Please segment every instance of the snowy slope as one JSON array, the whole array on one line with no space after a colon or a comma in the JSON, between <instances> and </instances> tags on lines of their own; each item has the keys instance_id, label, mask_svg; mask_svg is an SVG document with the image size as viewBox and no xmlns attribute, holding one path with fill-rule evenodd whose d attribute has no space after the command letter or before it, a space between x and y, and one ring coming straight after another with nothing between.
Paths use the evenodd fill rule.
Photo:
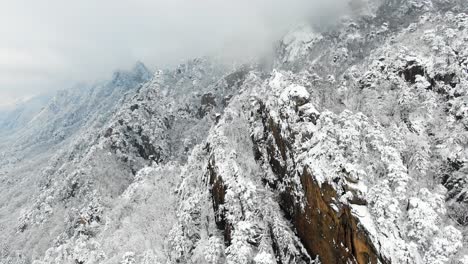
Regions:
<instances>
[{"instance_id":1,"label":"snowy slope","mask_svg":"<svg viewBox=\"0 0 468 264\"><path fill-rule=\"evenodd\" d=\"M190 263L248 263L251 258L258 263L297 263L310 261L310 254L317 254L322 263L344 263L348 261L362 263L456 263L466 261L466 219L467 205L465 201L467 140L466 113L467 93L465 57L466 43L466 13L456 14L466 8L466 3L454 8L449 2L385 1L374 17L345 22L336 31L317 34L301 28L281 41L277 66L283 70L273 72L266 81L261 74L255 74L239 96L241 106L229 105L243 114L225 115L221 121L226 123L213 128L205 147L205 168L190 178L184 179L183 185L193 186L202 174L205 180L198 183L200 192L187 187L192 196L183 196L181 216L174 232L174 244L171 254L180 251L173 260ZM266 191L278 203L289 217L308 254L303 254L293 241L290 248L279 250L275 241L289 238L292 232L277 233L268 228L272 220L262 213L270 206L264 196ZM216 236L216 232L199 230L199 235L182 232L211 224L204 219L206 204L211 199L215 212L214 221L223 234ZM229 144L242 144L246 139L254 138L256 163L243 151L237 150ZM207 183L211 186L204 196L199 195ZM247 126L251 126L234 136L234 130ZM225 250L209 251L214 247L223 248L223 241ZM321 218L321 211L333 216ZM264 190L266 184L275 191ZM273 221L286 221L279 216ZM327 231L317 227L318 221ZM257 168L259 161L263 169Z\"/></svg>"},{"instance_id":2,"label":"snowy slope","mask_svg":"<svg viewBox=\"0 0 468 264\"><path fill-rule=\"evenodd\" d=\"M98 129L112 114L121 99L125 97L127 92L132 93L151 77L150 73L140 62L130 71L122 71L116 72L111 80L90 86L80 86L70 90L61 91L47 101L42 108L35 107L35 100L28 101L9 116L21 112L22 108L32 110L22 119L9 119L12 129L5 129L0 154L2 158L0 162L0 178L2 192L1 225L8 228L2 234L2 259L10 255L16 256L15 248L23 248L25 244L24 239L26 238L29 243L41 245L34 237L23 237L16 235L18 222L24 210L34 202L34 197L42 192L40 183L46 180L45 174L41 172L55 155L68 148L70 144L88 130ZM37 238L47 240L47 236L43 235ZM24 249L29 255L35 252ZM47 232L45 227L41 232ZM54 226L58 222L52 222ZM21 253L19 258L23 258Z\"/></svg>"},{"instance_id":3,"label":"snowy slope","mask_svg":"<svg viewBox=\"0 0 468 264\"><path fill-rule=\"evenodd\" d=\"M140 63L129 73L117 73L112 81L96 87L63 92L17 133L20 143L1 152L14 154L15 162L0 163L2 184L0 218L1 233L0 263L19 261L26 263L386 263L468 263L468 46L468 4L463 0L381 0L368 5L367 1L352 1L354 14L332 28L320 30L305 24L293 29L278 44L272 71L254 65L231 68L208 59L191 60L173 70L158 70L151 77ZM25 159L38 146L54 146L46 155ZM31 169L39 164L48 164L40 173Z\"/></svg>"},{"instance_id":4,"label":"snowy slope","mask_svg":"<svg viewBox=\"0 0 468 264\"><path fill-rule=\"evenodd\" d=\"M125 196L131 186L137 185L140 177L138 171L148 165L161 166L170 161L176 164L183 162L193 146L198 143L228 102L231 95L243 81L244 74L248 69L242 67L230 74L225 74L224 66L211 63L204 59L195 59L171 71L157 71L151 80L119 102L117 110L110 113L107 121L102 123L101 115L71 139L69 144L62 148L51 158L49 163L38 178L39 192L28 200L29 206L24 207L14 230L16 236L12 237L12 241L21 241L40 252L50 247L49 254L44 257L24 248L21 250L26 257L35 259L42 258L46 261L57 258L58 263L73 261L73 258L93 258L103 262L99 249L94 249L92 254L83 253L76 257L75 253L66 254L61 252L69 247L73 248L94 243L99 233L114 229L109 235L119 237L121 221L109 222L106 218L129 212L127 207L122 208L118 207L121 196ZM171 194L175 197L167 185L153 187L167 192L161 196L171 200ZM113 243L108 243L101 249L108 254L115 252ZM158 215L154 215L155 222L162 223ZM126 236L131 234L129 229L122 230ZM65 220L57 224L57 220L65 216ZM45 230L49 232L49 237L42 234ZM176 183L178 174L171 180ZM153 181L151 172L147 177ZM155 255L161 255L160 248ZM177 167L173 165L174 169L168 169L177 171ZM147 239L148 233L142 238ZM161 213L156 209L155 214Z\"/></svg>"},{"instance_id":5,"label":"snowy slope","mask_svg":"<svg viewBox=\"0 0 468 264\"><path fill-rule=\"evenodd\" d=\"M48 102L51 98L52 95L46 94L31 98L19 103L12 109L2 110L0 114L0 130L2 135L5 135L23 127L26 124L39 112L45 107Z\"/></svg>"},{"instance_id":6,"label":"snowy slope","mask_svg":"<svg viewBox=\"0 0 468 264\"><path fill-rule=\"evenodd\" d=\"M27 158L34 157L35 154L47 152L56 146L66 145L73 136L81 134L84 129L98 128L104 124L116 108L120 100L146 82L152 75L142 63L138 63L129 71L116 71L111 80L91 85L81 84L73 88L60 91L52 96L47 96L45 101L40 97L28 101L10 113L8 118L4 120L2 127L3 138L8 140L8 144L0 149L0 154L9 158L0 162L7 165ZM38 106L37 100L41 102Z\"/></svg>"}]
</instances>

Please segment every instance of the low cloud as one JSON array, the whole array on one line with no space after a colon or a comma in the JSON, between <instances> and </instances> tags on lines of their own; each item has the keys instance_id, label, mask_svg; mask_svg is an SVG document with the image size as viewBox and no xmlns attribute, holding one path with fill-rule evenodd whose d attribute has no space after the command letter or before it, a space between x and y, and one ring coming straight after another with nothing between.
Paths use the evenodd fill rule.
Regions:
<instances>
[{"instance_id":1,"label":"low cloud","mask_svg":"<svg viewBox=\"0 0 468 264\"><path fill-rule=\"evenodd\" d=\"M0 99L28 96L49 90L63 88L79 81L91 81L107 77L115 68L127 68L137 60L141 60L153 68L170 67L180 63L189 58L207 55L219 55L238 58L258 55L271 49L272 43L289 29L302 22L307 21L315 25L330 24L347 11L347 0L151 0L86 0L74 1L52 0L46 2L30 0L0 0L0 32L2 39L0 46Z\"/></svg>"}]
</instances>

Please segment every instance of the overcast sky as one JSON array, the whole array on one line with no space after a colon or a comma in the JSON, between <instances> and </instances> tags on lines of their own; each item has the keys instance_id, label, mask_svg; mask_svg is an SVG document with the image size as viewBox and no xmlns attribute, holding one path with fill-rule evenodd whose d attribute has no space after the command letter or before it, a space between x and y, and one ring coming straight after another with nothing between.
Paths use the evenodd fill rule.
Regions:
<instances>
[{"instance_id":1,"label":"overcast sky","mask_svg":"<svg viewBox=\"0 0 468 264\"><path fill-rule=\"evenodd\" d=\"M244 54L256 54L269 48L272 42L289 28L303 21L314 23L332 19L345 10L347 0L72 0L0 0L0 105L4 105L18 98L39 94L45 91L66 88L80 81L90 81L106 78L116 69L129 67L139 59L152 68L172 66L181 63L184 59L213 54L235 55Z\"/></svg>"}]
</instances>

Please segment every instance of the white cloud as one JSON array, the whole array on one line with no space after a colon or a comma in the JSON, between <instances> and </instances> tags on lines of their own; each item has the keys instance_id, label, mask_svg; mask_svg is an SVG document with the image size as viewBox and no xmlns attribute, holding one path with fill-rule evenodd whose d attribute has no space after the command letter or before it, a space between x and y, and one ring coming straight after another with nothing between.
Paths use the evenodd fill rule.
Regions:
<instances>
[{"instance_id":1,"label":"white cloud","mask_svg":"<svg viewBox=\"0 0 468 264\"><path fill-rule=\"evenodd\" d=\"M141 60L153 67L163 67L177 64L188 58L213 54L232 54L236 57L242 54L257 54L269 49L273 40L277 39L287 29L305 20L320 23L334 18L345 10L347 0L137 0L82 0L78 1L58 0L41 1L31 0L0 0L0 82L0 97L12 97L29 95L51 89L55 89L67 83L71 86L76 81L89 81L108 76L113 69L128 67L136 61Z\"/></svg>"}]
</instances>

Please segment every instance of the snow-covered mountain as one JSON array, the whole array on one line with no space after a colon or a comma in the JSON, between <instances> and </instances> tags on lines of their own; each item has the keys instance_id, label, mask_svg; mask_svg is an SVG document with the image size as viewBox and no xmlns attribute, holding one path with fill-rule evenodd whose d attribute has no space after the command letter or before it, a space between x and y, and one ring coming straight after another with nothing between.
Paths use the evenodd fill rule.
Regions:
<instances>
[{"instance_id":1,"label":"snow-covered mountain","mask_svg":"<svg viewBox=\"0 0 468 264\"><path fill-rule=\"evenodd\" d=\"M3 134L10 132L22 127L27 123L39 112L44 108L51 98L51 94L45 94L30 98L29 98L18 103L16 105L13 109L5 109L0 112L0 125Z\"/></svg>"},{"instance_id":2,"label":"snow-covered mountain","mask_svg":"<svg viewBox=\"0 0 468 264\"><path fill-rule=\"evenodd\" d=\"M0 182L0 263L326 263L468 263L468 3L463 0L382 0L373 2L351 1L354 13L333 27L321 30L305 24L292 29L278 44L272 65L259 64L228 66L207 58L191 60L172 70L158 70L152 75L141 62L131 70L117 72L110 81L60 92L41 106L31 105L12 113L0 124L6 136L1 142Z\"/></svg>"}]
</instances>

